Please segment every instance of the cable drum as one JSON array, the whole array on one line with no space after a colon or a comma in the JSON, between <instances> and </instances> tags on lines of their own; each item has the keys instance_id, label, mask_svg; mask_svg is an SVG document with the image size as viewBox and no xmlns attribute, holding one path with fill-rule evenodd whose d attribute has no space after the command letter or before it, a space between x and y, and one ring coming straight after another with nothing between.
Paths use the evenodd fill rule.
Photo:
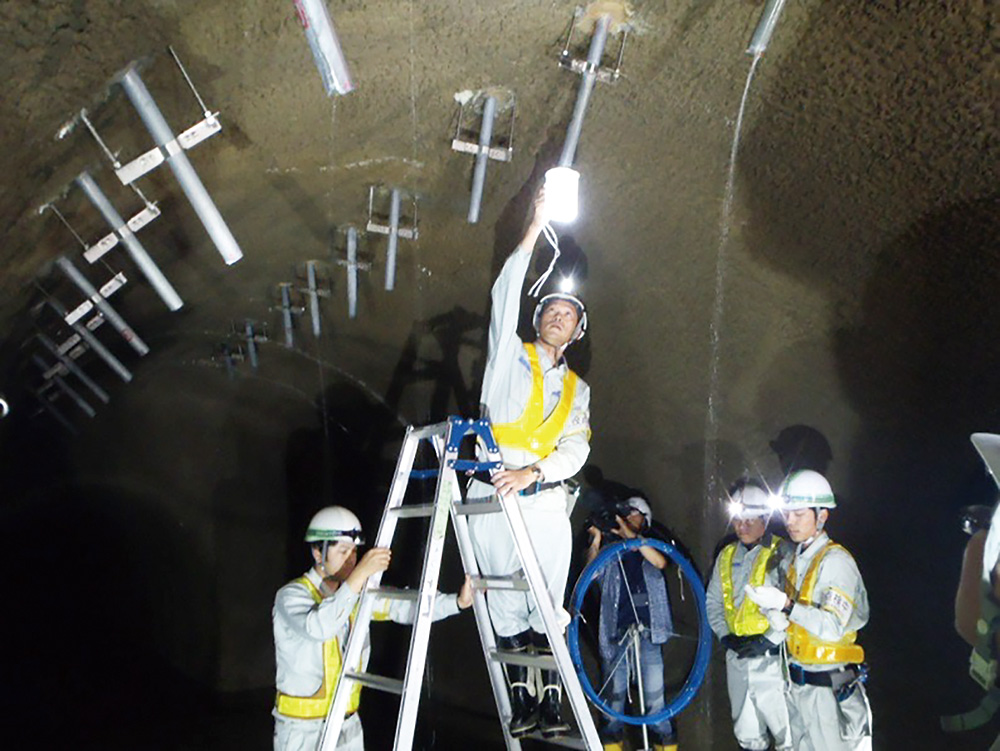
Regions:
<instances>
[{"instance_id":1,"label":"cable drum","mask_svg":"<svg viewBox=\"0 0 1000 751\"><path fill-rule=\"evenodd\" d=\"M572 618L567 631L568 645L572 660L584 691L592 703L607 716L630 725L652 725L674 717L686 707L694 697L704 680L710 659L712 634L708 621L705 589L693 564L672 545L661 540L649 538L638 538L608 545L598 553L597 557L585 568L575 586L571 602ZM580 624L584 620L581 612L585 596L591 585L600 578L606 567L615 563L619 555L643 546L652 547L665 555L678 566L689 587L696 605L698 621L697 645L693 665L680 691L659 712L638 716L614 711L601 697L592 684L585 668L580 647Z\"/></svg>"}]
</instances>

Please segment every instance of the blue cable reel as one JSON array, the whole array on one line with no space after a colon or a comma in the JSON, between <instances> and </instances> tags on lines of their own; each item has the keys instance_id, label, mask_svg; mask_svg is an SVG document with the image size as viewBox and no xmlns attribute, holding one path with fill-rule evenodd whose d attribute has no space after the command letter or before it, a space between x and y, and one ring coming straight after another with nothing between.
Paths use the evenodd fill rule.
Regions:
<instances>
[{"instance_id":1,"label":"blue cable reel","mask_svg":"<svg viewBox=\"0 0 1000 751\"><path fill-rule=\"evenodd\" d=\"M573 616L567 631L568 645L572 660L584 691L592 703L607 716L631 725L650 725L672 718L683 710L694 697L705 678L711 654L712 633L708 622L705 589L693 564L672 545L661 540L649 538L637 538L607 545L584 570L574 588L571 604ZM644 546L652 547L664 554L677 565L686 579L693 593L698 613L699 630L693 667L680 691L660 712L639 716L629 715L612 710L595 690L584 667L580 648L579 635L580 624L583 620L581 612L584 598L589 588L606 566L620 554Z\"/></svg>"}]
</instances>

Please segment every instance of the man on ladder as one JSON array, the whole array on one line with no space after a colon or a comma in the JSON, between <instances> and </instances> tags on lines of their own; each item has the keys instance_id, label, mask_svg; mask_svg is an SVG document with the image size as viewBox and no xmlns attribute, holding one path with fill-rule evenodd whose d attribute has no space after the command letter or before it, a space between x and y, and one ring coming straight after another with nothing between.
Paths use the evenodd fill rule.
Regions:
<instances>
[{"instance_id":1,"label":"man on ladder","mask_svg":"<svg viewBox=\"0 0 1000 751\"><path fill-rule=\"evenodd\" d=\"M572 549L572 535L568 514L568 495L562 483L581 469L589 454L589 386L569 369L563 357L566 348L586 333L586 313L583 303L572 294L559 292L543 296L534 311L535 342L523 343L517 335L522 288L536 242L546 223L544 194L540 192L534 202L534 215L520 244L507 260L492 289L492 307L487 355L481 399L483 416L490 418L505 467L492 476L492 485L473 479L468 494L469 502L487 501L495 494L516 495L529 535L562 628L569 622L568 613L562 608ZM545 737L554 737L570 729L560 716L561 686L557 670L541 670L541 697L535 698L527 666L507 665L507 675L511 691L511 736L518 738L538 728ZM551 651L541 617L529 592L496 589L487 593L488 610L500 649L525 653L531 645L544 654ZM508 576L521 566L504 514L484 514L471 517L469 528L478 563L484 575Z\"/></svg>"}]
</instances>

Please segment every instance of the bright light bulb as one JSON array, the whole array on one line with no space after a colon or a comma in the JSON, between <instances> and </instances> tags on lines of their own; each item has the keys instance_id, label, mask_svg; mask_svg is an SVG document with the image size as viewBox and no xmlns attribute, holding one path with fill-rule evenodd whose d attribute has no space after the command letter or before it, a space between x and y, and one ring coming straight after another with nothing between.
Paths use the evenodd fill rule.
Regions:
<instances>
[{"instance_id":1,"label":"bright light bulb","mask_svg":"<svg viewBox=\"0 0 1000 751\"><path fill-rule=\"evenodd\" d=\"M780 510L784 505L782 496L772 493L768 493L768 504L772 509L776 510Z\"/></svg>"},{"instance_id":2,"label":"bright light bulb","mask_svg":"<svg viewBox=\"0 0 1000 751\"><path fill-rule=\"evenodd\" d=\"M743 509L742 504L736 501L729 501L727 505L730 518L735 518L740 515Z\"/></svg>"},{"instance_id":3,"label":"bright light bulb","mask_svg":"<svg viewBox=\"0 0 1000 751\"><path fill-rule=\"evenodd\" d=\"M563 277L559 285L559 292L566 293L570 294L574 292L575 286L575 282L574 277L570 276L568 277Z\"/></svg>"},{"instance_id":4,"label":"bright light bulb","mask_svg":"<svg viewBox=\"0 0 1000 751\"><path fill-rule=\"evenodd\" d=\"M578 212L578 196L580 173L568 167L556 167L548 170L545 176L545 200L546 212L548 220L553 222L568 223L576 219Z\"/></svg>"}]
</instances>

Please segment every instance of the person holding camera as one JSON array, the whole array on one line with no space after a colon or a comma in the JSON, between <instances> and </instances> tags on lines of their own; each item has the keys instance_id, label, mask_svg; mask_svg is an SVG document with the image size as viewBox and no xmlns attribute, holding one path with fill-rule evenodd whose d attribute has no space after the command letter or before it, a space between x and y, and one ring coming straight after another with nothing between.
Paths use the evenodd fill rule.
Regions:
<instances>
[{"instance_id":1,"label":"person holding camera","mask_svg":"<svg viewBox=\"0 0 1000 751\"><path fill-rule=\"evenodd\" d=\"M664 572L668 561L665 555L652 546L641 546L619 555L617 561L604 567L599 580L601 596L598 638L602 668L602 683L610 687L609 706L618 713L624 713L631 675L641 674L644 708L647 715L662 711L665 707L664 669L662 648L674 631ZM609 523L608 513L591 516L588 529L591 540L585 556L588 564L595 560L603 544L644 537L653 521L648 502L640 496L632 496L615 509L613 526ZM605 751L623 751L625 725L621 720L602 716L600 734ZM668 719L651 726L655 751L676 751L678 745L672 720ZM634 664L636 643L638 643L638 665Z\"/></svg>"},{"instance_id":2,"label":"person holding camera","mask_svg":"<svg viewBox=\"0 0 1000 751\"><path fill-rule=\"evenodd\" d=\"M727 682L735 735L742 751L766 751L770 746L769 731L777 751L788 751L792 748L788 709L785 699L780 647L786 632L774 630L760 609L745 593L744 586L779 585L780 562L790 559L793 551L790 543L768 532L767 526L772 510L766 489L751 481L737 485L730 493L730 510L733 528L738 539L724 547L716 559L706 596L706 605L709 624L725 649Z\"/></svg>"}]
</instances>

